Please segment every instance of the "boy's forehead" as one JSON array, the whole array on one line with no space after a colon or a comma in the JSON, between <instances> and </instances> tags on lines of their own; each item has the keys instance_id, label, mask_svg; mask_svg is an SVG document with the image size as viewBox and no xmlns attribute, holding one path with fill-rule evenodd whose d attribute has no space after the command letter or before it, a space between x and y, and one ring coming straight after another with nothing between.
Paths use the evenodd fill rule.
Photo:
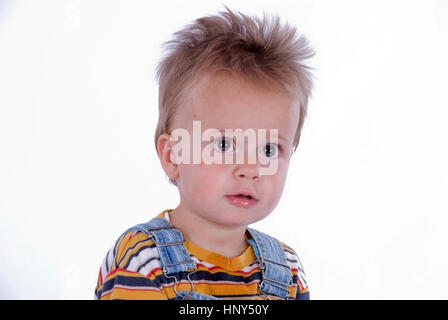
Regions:
<instances>
[{"instance_id":1,"label":"boy's forehead","mask_svg":"<svg viewBox=\"0 0 448 320\"><path fill-rule=\"evenodd\" d=\"M242 94L252 92L256 92L259 94L268 93L291 99L290 95L278 85L264 83L260 81L250 80L241 76L227 72L204 72L195 77L188 91L190 99L205 99L210 98L214 99L221 95L223 99L228 95L230 91L237 94Z\"/></svg>"},{"instance_id":2,"label":"boy's forehead","mask_svg":"<svg viewBox=\"0 0 448 320\"><path fill-rule=\"evenodd\" d=\"M275 109L299 106L298 99L293 98L284 90L260 84L255 84L238 76L225 73L205 73L197 78L190 86L187 91L183 100L183 107L190 110L190 114L195 115L199 113L205 114L238 111L247 107L252 107L256 111L262 111L256 109L258 105L271 105L271 111L275 112ZM292 109L293 112L298 112L299 110Z\"/></svg>"},{"instance_id":3,"label":"boy's forehead","mask_svg":"<svg viewBox=\"0 0 448 320\"><path fill-rule=\"evenodd\" d=\"M288 140L292 139L298 124L299 108L299 103L284 91L264 88L249 82L239 77L226 74L215 74L209 73L198 77L191 85L185 95L178 115L182 123L180 127L191 128L193 120L201 120L202 129L209 128L223 129L228 128L240 128L244 130L249 128L278 129L280 135L286 137L291 136Z\"/></svg>"}]
</instances>

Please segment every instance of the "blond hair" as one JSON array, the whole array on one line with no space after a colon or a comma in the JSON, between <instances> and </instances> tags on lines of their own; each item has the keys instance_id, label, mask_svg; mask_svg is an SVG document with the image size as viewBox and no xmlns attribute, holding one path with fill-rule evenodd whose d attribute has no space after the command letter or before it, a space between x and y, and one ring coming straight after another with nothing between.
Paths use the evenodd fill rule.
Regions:
<instances>
[{"instance_id":1,"label":"blond hair","mask_svg":"<svg viewBox=\"0 0 448 320\"><path fill-rule=\"evenodd\" d=\"M303 36L297 36L295 28L287 24L281 25L278 15L271 22L264 13L262 19L256 17L252 18L239 12L235 13L225 6L226 11L221 12L217 15L210 15L198 19L173 35L173 39L163 44L165 54L160 61L157 67L156 76L159 83L159 119L155 134L156 151L159 135L171 132L171 124L181 105L182 97L194 83L194 79L202 72L221 71L229 71L252 83L270 86L286 90L289 94L299 97L300 109L299 121L293 143L293 152L297 148L307 111L308 100L311 94L312 84L311 68L303 63L315 53L308 45L308 40Z\"/></svg>"}]
</instances>

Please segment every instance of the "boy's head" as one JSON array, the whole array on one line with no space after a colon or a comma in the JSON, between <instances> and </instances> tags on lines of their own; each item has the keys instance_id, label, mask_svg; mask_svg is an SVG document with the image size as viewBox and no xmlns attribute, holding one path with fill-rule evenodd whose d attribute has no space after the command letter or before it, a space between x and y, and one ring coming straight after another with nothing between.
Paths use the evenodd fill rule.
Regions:
<instances>
[{"instance_id":1,"label":"boy's head","mask_svg":"<svg viewBox=\"0 0 448 320\"><path fill-rule=\"evenodd\" d=\"M159 64L157 74L159 82L159 120L155 136L156 148L163 167L171 182L178 186L182 205L191 210L202 211L207 215L214 211L214 222L228 225L243 224L247 225L265 217L274 209L280 198L284 185L291 155L296 150L306 114L312 83L309 68L303 62L314 54L304 37L297 37L295 28L281 25L278 16L271 22L265 16L261 19L233 13L226 6L226 11L217 16L202 17L174 35L174 39L166 43L167 53ZM194 164L194 154L189 163L179 162L172 136L174 131L183 128L192 137L189 151L183 143L181 155L193 154L195 150L194 133L198 123L193 121L200 121L201 134L208 129L223 130L221 134L201 142L199 147L202 152L207 144L211 147L208 154L219 157L242 154L248 159L250 150L255 151L258 161L231 162ZM257 135L260 129L266 129L266 141L259 135L253 145L247 136L249 150L240 149L241 141L235 145L235 138L223 133L227 129L253 130ZM259 157L264 159L264 164L276 160L275 174L261 175ZM256 201L227 196L239 193L249 193L256 197ZM250 210L252 214L240 215Z\"/></svg>"}]
</instances>

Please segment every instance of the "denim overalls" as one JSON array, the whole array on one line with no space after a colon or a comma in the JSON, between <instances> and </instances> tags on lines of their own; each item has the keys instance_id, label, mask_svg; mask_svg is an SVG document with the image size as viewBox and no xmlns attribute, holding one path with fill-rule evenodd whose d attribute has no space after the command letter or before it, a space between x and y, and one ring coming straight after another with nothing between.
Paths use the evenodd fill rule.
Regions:
<instances>
[{"instance_id":1,"label":"denim overalls","mask_svg":"<svg viewBox=\"0 0 448 320\"><path fill-rule=\"evenodd\" d=\"M197 270L195 261L190 256L184 244L185 241L181 232L169 223L166 219L160 218L155 218L146 223L140 224L128 229L124 234L136 230L141 231L153 240L158 250L163 272L166 278L174 278L175 282L174 289L176 293L176 300L220 300L219 298L201 293L195 292L193 283L189 276ZM283 247L278 240L268 235L248 227L248 230L253 239L247 240L253 248L261 267L262 275L262 280L259 285L260 292L268 299L268 295L272 295L282 299L295 299L290 296L288 288L292 283L292 273L290 268L287 264ZM179 281L175 274L189 271L187 278L191 284L191 290L177 291L176 287Z\"/></svg>"}]
</instances>

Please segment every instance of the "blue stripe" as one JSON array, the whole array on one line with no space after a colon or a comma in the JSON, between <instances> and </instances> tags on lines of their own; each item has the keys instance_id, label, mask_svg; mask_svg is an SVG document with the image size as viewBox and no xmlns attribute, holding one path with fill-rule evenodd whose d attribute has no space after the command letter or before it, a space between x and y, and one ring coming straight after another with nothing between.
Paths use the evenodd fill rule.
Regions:
<instances>
[{"instance_id":1,"label":"blue stripe","mask_svg":"<svg viewBox=\"0 0 448 320\"><path fill-rule=\"evenodd\" d=\"M160 287L160 283L159 283L157 278L156 277L154 281L148 278L144 277L130 277L121 275L117 275L112 279L109 280L104 283L101 292L106 292L112 289L115 285L120 285L138 288L139 287L153 287L158 289ZM101 293L99 293L100 297Z\"/></svg>"},{"instance_id":2,"label":"blue stripe","mask_svg":"<svg viewBox=\"0 0 448 320\"><path fill-rule=\"evenodd\" d=\"M240 276L228 274L224 272L220 272L212 273L208 271L201 271L203 270L192 273L190 276L191 280L196 281L204 280L209 281L221 281L238 282L249 283L255 280L261 280L261 271L254 272L249 276Z\"/></svg>"},{"instance_id":3,"label":"blue stripe","mask_svg":"<svg viewBox=\"0 0 448 320\"><path fill-rule=\"evenodd\" d=\"M310 300L310 295L308 290L308 292L300 293L299 290L297 291L296 300Z\"/></svg>"}]
</instances>

